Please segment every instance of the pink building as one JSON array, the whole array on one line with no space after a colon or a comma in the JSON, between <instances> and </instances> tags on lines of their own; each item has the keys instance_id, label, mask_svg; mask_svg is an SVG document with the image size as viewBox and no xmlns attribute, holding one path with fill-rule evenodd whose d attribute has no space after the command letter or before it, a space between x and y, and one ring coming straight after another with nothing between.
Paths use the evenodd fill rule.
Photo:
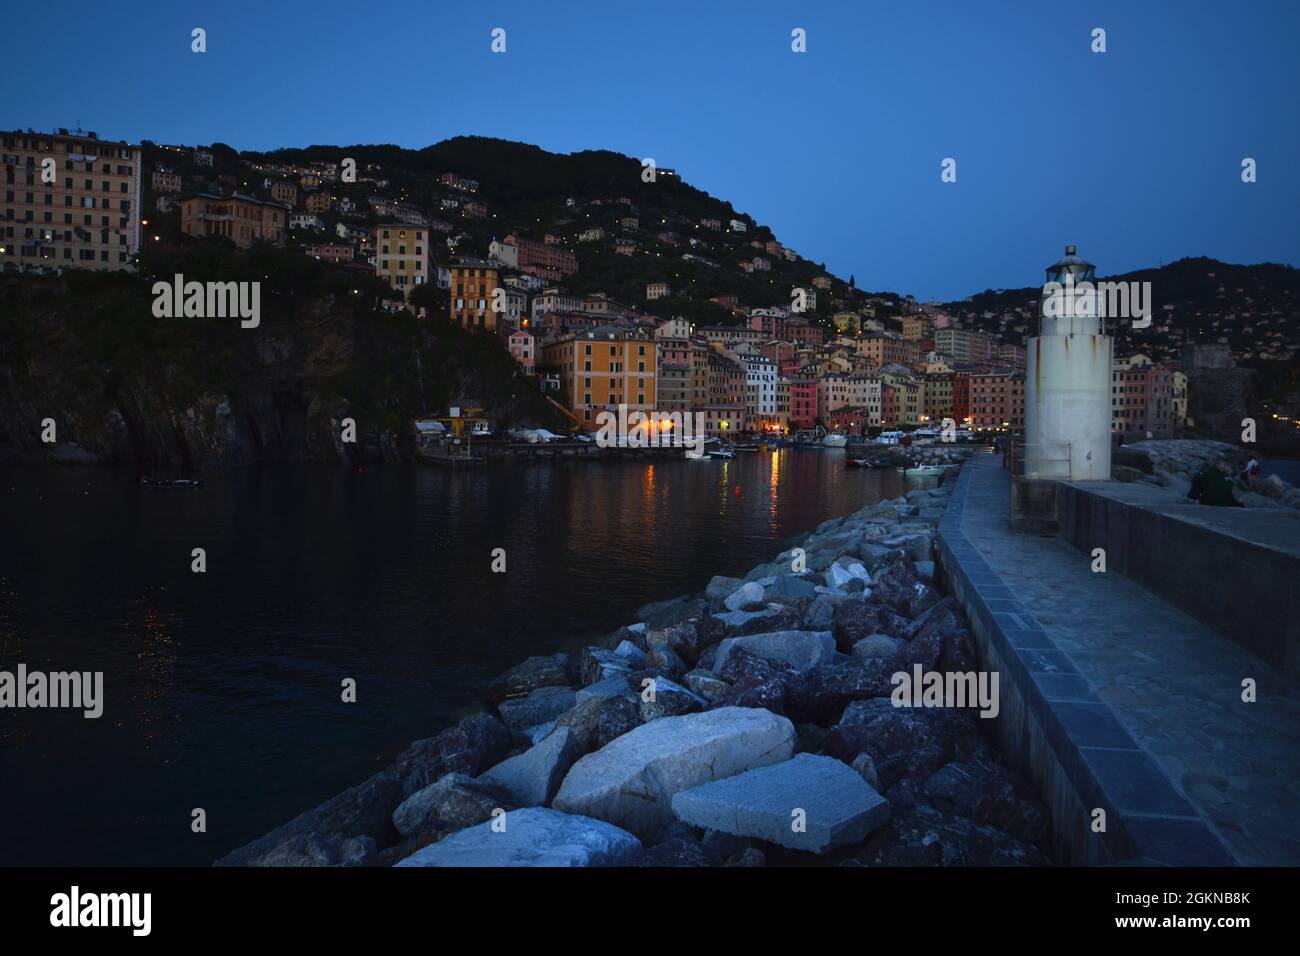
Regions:
<instances>
[{"instance_id":1,"label":"pink building","mask_svg":"<svg viewBox=\"0 0 1300 956\"><path fill-rule=\"evenodd\" d=\"M317 244L305 247L306 254L322 261L341 262L351 262L354 258L354 249L351 245L331 244Z\"/></svg>"},{"instance_id":2,"label":"pink building","mask_svg":"<svg viewBox=\"0 0 1300 956\"><path fill-rule=\"evenodd\" d=\"M810 379L795 379L790 382L790 424L792 428L811 428L815 425L817 408L817 383Z\"/></svg>"},{"instance_id":3,"label":"pink building","mask_svg":"<svg viewBox=\"0 0 1300 956\"><path fill-rule=\"evenodd\" d=\"M518 363L530 374L534 371L536 359L536 341L534 335L526 329L520 329L511 333L508 339L508 347L511 354Z\"/></svg>"}]
</instances>

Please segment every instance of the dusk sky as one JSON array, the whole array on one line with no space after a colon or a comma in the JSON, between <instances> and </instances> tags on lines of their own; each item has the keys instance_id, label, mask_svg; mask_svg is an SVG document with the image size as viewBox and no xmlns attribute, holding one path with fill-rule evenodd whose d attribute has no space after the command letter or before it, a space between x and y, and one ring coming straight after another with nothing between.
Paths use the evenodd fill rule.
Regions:
<instances>
[{"instance_id":1,"label":"dusk sky","mask_svg":"<svg viewBox=\"0 0 1300 956\"><path fill-rule=\"evenodd\" d=\"M601 147L675 168L690 182L768 224L783 242L862 287L949 300L993 287L1034 285L1069 241L1108 275L1199 254L1241 263L1300 261L1300 59L1292 48L1300 29L1300 3L1043 3L655 3L501 2L492 7L410 0L382 2L47 3L6 8L3 128L83 127L108 138L260 149L317 144L392 143L416 149L456 135L476 134L529 142L559 153ZM207 29L208 53L190 52L192 28ZM507 30L507 53L490 52L490 31ZM791 52L793 28L806 29L808 53ZM1257 160L1258 182L1240 180L1244 157ZM939 181L945 157L957 160L957 182ZM1108 52L1093 54L1090 34L1104 27Z\"/></svg>"}]
</instances>

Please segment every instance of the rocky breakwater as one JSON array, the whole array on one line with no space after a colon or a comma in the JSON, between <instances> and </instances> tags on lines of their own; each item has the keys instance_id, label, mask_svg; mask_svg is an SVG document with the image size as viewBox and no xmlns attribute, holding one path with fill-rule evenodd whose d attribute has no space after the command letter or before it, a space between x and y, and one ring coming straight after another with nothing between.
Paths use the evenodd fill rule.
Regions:
<instances>
[{"instance_id":1,"label":"rocky breakwater","mask_svg":"<svg viewBox=\"0 0 1300 956\"><path fill-rule=\"evenodd\" d=\"M955 603L934 586L933 538L948 492L940 487L875 504L821 526L742 578L714 577L702 593L641 608L637 620L578 653L531 658L501 675L491 687L492 709L409 747L383 772L218 861L218 865L579 866L747 866L814 862L854 865L1046 864L1047 813L1026 784L1002 764L973 708L898 706L891 697L896 672L976 672L975 646Z\"/></svg>"},{"instance_id":2,"label":"rocky breakwater","mask_svg":"<svg viewBox=\"0 0 1300 956\"><path fill-rule=\"evenodd\" d=\"M1156 439L1129 443L1112 451L1112 475L1115 480L1144 482L1166 488L1182 497L1186 496L1193 478L1208 465L1225 465L1233 479L1235 498L1247 507L1276 508L1300 508L1300 491L1276 474L1257 479L1248 486L1238 477L1242 468L1249 460L1261 457L1250 448L1224 442L1196 439Z\"/></svg>"}]
</instances>

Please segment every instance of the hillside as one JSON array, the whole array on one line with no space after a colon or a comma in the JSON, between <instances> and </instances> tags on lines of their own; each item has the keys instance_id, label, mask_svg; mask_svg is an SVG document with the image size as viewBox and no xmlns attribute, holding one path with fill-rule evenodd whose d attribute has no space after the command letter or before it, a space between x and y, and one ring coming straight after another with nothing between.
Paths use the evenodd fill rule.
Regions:
<instances>
[{"instance_id":1,"label":"hillside","mask_svg":"<svg viewBox=\"0 0 1300 956\"><path fill-rule=\"evenodd\" d=\"M388 288L374 278L332 269L293 250L262 246L240 254L217 242L199 242L185 247L145 249L140 276L69 272L61 282L7 283L0 291L0 459L133 462L143 470L173 472L263 461L339 461L402 457L410 440L410 419L458 404L482 404L494 420L564 429L566 423L495 341L378 308ZM261 321L256 330L241 328L238 319L154 318L151 276L170 277L178 272L197 281L262 280ZM340 443L338 421L346 416L357 421L357 443ZM49 417L57 424L57 447L41 443L42 421Z\"/></svg>"},{"instance_id":2,"label":"hillside","mask_svg":"<svg viewBox=\"0 0 1300 956\"><path fill-rule=\"evenodd\" d=\"M237 152L218 143L211 148L215 159L212 169L196 167L187 152L146 142L146 165L168 164L191 183L224 175L233 177L241 191L269 199L261 169L356 160L357 183L332 182L327 188L334 197L352 199L356 213L322 215L329 227L324 236L309 232L292 237L303 242L328 241L337 221L365 227L384 220L368 206L368 197L381 196L425 211L449 224L448 243L435 246L435 256L444 261L452 255L486 256L491 241L511 233L540 241L549 233L578 255L579 271L562 284L575 293L603 292L618 301L663 317L682 315L701 323L737 321L731 312L707 300L715 296L735 295L744 306L759 307L789 302L792 287L810 287L813 276L828 275L822 264L752 246L778 239L770 228L728 203L691 186L670 171L658 170L655 182L644 182L639 160L606 150L555 154L530 145L483 137L457 137L417 151L389 145L315 146L266 152ZM815 314L826 321L837 306L862 299L846 280L831 275L832 289L818 293ZM439 183L444 172L477 180L480 188L472 196ZM470 199L486 205L487 216L474 219L462 209L442 210L442 202ZM646 303L645 285L657 281L669 282L677 295ZM770 271L744 272L737 262L761 256L771 264ZM615 237L635 240L638 249L631 257L614 253ZM595 226L607 230L604 240L580 243L578 234ZM179 222L173 214L158 218L162 233L178 233ZM746 223L744 233L727 231L732 218ZM722 221L722 231L700 225L706 218ZM684 261L684 253L715 263ZM638 220L635 228L619 224L628 217Z\"/></svg>"}]
</instances>

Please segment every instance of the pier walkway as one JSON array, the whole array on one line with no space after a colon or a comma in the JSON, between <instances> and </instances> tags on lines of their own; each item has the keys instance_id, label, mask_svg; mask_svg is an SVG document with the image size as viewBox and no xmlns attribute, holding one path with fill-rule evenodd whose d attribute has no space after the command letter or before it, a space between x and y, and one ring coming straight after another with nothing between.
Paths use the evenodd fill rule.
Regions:
<instances>
[{"instance_id":1,"label":"pier walkway","mask_svg":"<svg viewBox=\"0 0 1300 956\"><path fill-rule=\"evenodd\" d=\"M1094 574L1091 554L1062 538L1013 534L1009 527L1010 478L995 455L977 455L962 470L940 529L940 561L945 579L970 615L986 666L1000 669L1004 706L998 734L1009 758L1027 768L1051 805L1060 853L1070 862L1193 865L1300 865L1300 682L1112 568ZM1244 679L1256 682L1256 703L1242 702ZM1107 830L1099 834L1093 822L1097 807L1106 810Z\"/></svg>"}]
</instances>

